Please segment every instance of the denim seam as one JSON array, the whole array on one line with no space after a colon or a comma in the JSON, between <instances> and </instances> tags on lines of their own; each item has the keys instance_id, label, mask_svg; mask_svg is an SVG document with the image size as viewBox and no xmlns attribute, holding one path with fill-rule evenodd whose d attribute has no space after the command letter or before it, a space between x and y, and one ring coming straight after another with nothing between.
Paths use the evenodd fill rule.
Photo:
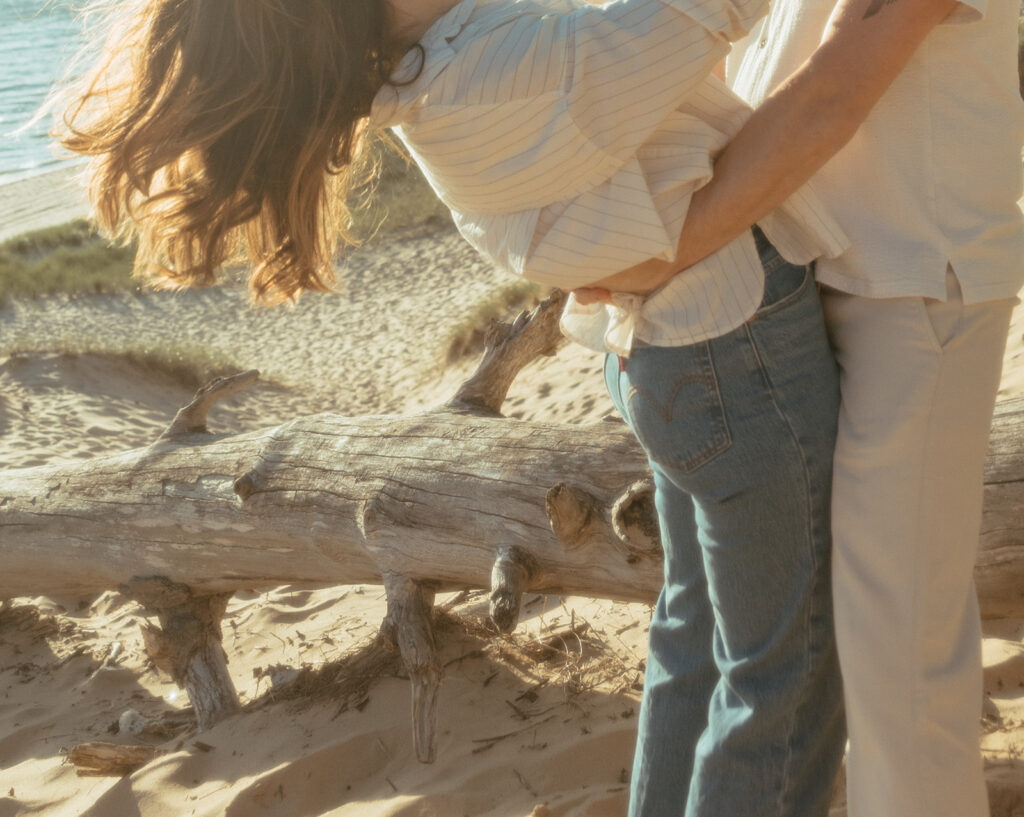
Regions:
<instances>
[{"instance_id":1,"label":"denim seam","mask_svg":"<svg viewBox=\"0 0 1024 817\"><path fill-rule=\"evenodd\" d=\"M804 264L804 278L798 288L791 293L772 303L758 310L754 314L754 319L767 316L775 313L801 297L804 293L806 289L813 281L813 274L808 266ZM779 267L775 267L770 271L773 272Z\"/></svg>"},{"instance_id":2,"label":"denim seam","mask_svg":"<svg viewBox=\"0 0 1024 817\"><path fill-rule=\"evenodd\" d=\"M710 342L705 342L706 358L705 368L714 392L716 406L720 416L724 435L724 443L720 444L714 455L706 460L702 465L731 448L733 440L725 405L722 395L714 359L714 353Z\"/></svg>"},{"instance_id":3,"label":"denim seam","mask_svg":"<svg viewBox=\"0 0 1024 817\"><path fill-rule=\"evenodd\" d=\"M799 443L799 439L788 417L779 404L774 387L756 340L749 325L743 325L758 367L765 382L775 410L787 428L801 458L806 500L808 505L806 535L813 573L817 575L821 567L814 548L813 521L813 504L809 470L803 450ZM787 813L783 806L791 787L793 752L793 737L796 729L797 709L791 713L790 725L782 776L783 783L778 794L777 805L778 813ZM811 674L811 639L813 611L813 604L809 604L804 624L807 637L804 647L804 657L803 678L809 678Z\"/></svg>"},{"instance_id":4,"label":"denim seam","mask_svg":"<svg viewBox=\"0 0 1024 817\"><path fill-rule=\"evenodd\" d=\"M768 262L761 258L761 265L764 273L769 274L780 268L780 267L790 263L775 250L775 255L769 257Z\"/></svg>"}]
</instances>

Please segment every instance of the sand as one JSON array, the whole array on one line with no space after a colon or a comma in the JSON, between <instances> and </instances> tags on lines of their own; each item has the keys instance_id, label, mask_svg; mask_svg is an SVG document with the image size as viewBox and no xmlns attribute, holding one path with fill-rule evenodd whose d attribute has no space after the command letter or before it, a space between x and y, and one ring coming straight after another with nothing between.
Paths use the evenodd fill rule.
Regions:
<instances>
[{"instance_id":1,"label":"sand","mask_svg":"<svg viewBox=\"0 0 1024 817\"><path fill-rule=\"evenodd\" d=\"M68 166L40 175L9 183L0 186L0 242L29 231L57 225L85 216L90 210L84 185L80 181L82 163L69 163Z\"/></svg>"},{"instance_id":2,"label":"sand","mask_svg":"<svg viewBox=\"0 0 1024 817\"><path fill-rule=\"evenodd\" d=\"M370 817L611 817L624 814L650 608L585 598L527 596L521 625L512 639L484 638L471 629L453 627L444 637L446 676L441 692L439 757L432 766L416 763L411 741L408 680L386 672L343 711L337 699L315 693L287 700L287 686L301 668L321 668L371 641L385 609L382 587L369 585L310 590L292 586L234 596L224 622L225 648L246 711L201 734L182 716L183 696L144 656L139 628L145 612L113 591L94 599L21 598L0 609L0 815L123 817L177 815L356 815ZM269 381L213 410L211 428L238 431L276 424L298 414L329 410L347 414L412 411L444 401L471 368L471 361L443 363L446 330L486 295L498 278L450 232L440 231L366 248L346 261L342 295L305 297L295 309L253 310L238 289L15 302L0 311L0 344L25 351L0 359L0 469L68 461L147 444L191 395L178 381L110 354L120 347L200 346L265 373ZM1024 814L1024 626L1002 621L985 641L988 710L983 741L994 807L999 817ZM537 361L519 377L504 408L516 417L587 423L613 411L601 385L599 356L571 346L554 358ZM72 746L91 740L153 744L167 754L124 778L78 777L66 758ZM1001 397L1024 396L1024 309L1015 315ZM486 597L475 593L439 599L467 621L486 614ZM65 210L39 199L20 225L63 220ZM560 638L542 658L533 646L574 623L580 635ZM67 354L57 351L68 344L109 354ZM0 206L13 194L0 188Z\"/></svg>"}]
</instances>

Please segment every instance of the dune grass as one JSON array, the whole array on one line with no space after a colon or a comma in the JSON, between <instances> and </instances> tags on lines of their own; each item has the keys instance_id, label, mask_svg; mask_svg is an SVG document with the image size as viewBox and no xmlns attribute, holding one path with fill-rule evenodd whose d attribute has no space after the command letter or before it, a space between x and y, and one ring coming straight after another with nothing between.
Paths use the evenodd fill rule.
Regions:
<instances>
[{"instance_id":1,"label":"dune grass","mask_svg":"<svg viewBox=\"0 0 1024 817\"><path fill-rule=\"evenodd\" d=\"M134 248L112 245L84 219L67 224L26 234L0 244L0 307L9 297L34 298L56 294L71 295L140 291L143 284L132 276ZM195 388L216 377L236 373L240 367L229 357L195 344L173 343L154 346L140 339L130 346L105 343L100 339L71 336L61 337L48 336L38 338L29 348L18 342L0 344L0 355L14 356L31 352L56 352L71 355L117 356L132 362L147 370L162 373L187 388Z\"/></svg>"},{"instance_id":2,"label":"dune grass","mask_svg":"<svg viewBox=\"0 0 1024 817\"><path fill-rule=\"evenodd\" d=\"M110 244L86 220L81 220L24 235L0 244L0 306L7 298L142 291L144 284L132 276L134 247ZM353 233L364 242L373 243L410 232L435 229L450 223L450 216L416 168L380 137L371 146L374 161L379 163L378 182L353 192L355 197L366 197L363 205L354 211ZM546 293L543 287L522 279L513 279L487 294L464 318L446 332L440 344L440 356L447 364L480 351L490 322L506 318L517 309L533 307ZM207 350L178 346L162 348L114 349L70 338L47 340L48 350L79 354L120 354L150 368L160 369L191 387L216 376L238 370L229 360L210 355ZM7 348L0 352L11 353L19 350Z\"/></svg>"},{"instance_id":3,"label":"dune grass","mask_svg":"<svg viewBox=\"0 0 1024 817\"><path fill-rule=\"evenodd\" d=\"M26 234L0 243L0 307L11 298L37 298L45 296L143 291L145 283L133 277L134 247L111 244L86 219ZM377 168L376 181L353 190L353 235L363 243L376 243L403 234L428 232L451 224L450 216L413 163L399 153L384 137L374 136L369 146L367 161ZM152 371L159 371L192 389L215 377L237 372L240 367L227 355L187 343L150 345L143 341L134 347L113 346L100 340L74 337L46 337L27 349L17 343L0 345L0 354L15 355L32 351L45 351L76 355L117 355ZM453 329L447 342L454 358L477 347L490 320L531 301L532 285L514 281L478 306L472 317ZM225 281L238 281L244 276L232 273L224 275Z\"/></svg>"},{"instance_id":4,"label":"dune grass","mask_svg":"<svg viewBox=\"0 0 1024 817\"><path fill-rule=\"evenodd\" d=\"M479 353L484 346L487 330L494 321L506 320L518 310L534 308L547 294L548 290L541 285L524 279L510 279L499 287L491 291L483 298L458 322L450 327L441 344L441 356L445 364L451 364L465 357Z\"/></svg>"},{"instance_id":5,"label":"dune grass","mask_svg":"<svg viewBox=\"0 0 1024 817\"><path fill-rule=\"evenodd\" d=\"M14 297L34 298L58 294L74 295L142 290L144 283L132 277L135 247L113 244L102 236L84 219L26 234L0 244L0 305ZM404 158L384 137L372 137L366 161L379 168L378 180L353 190L353 235L362 242L376 242L412 230L432 229L450 224L450 217L414 164ZM236 280L239 276L227 276L227 280Z\"/></svg>"},{"instance_id":6,"label":"dune grass","mask_svg":"<svg viewBox=\"0 0 1024 817\"><path fill-rule=\"evenodd\" d=\"M82 354L116 355L148 371L161 373L186 388L197 389L217 377L225 377L236 374L242 370L230 355L215 352L205 347L189 344L177 343L155 347L121 348L116 351L99 352L86 346ZM265 385L268 381L264 378L260 378Z\"/></svg>"},{"instance_id":7,"label":"dune grass","mask_svg":"<svg viewBox=\"0 0 1024 817\"><path fill-rule=\"evenodd\" d=\"M113 245L104 238L85 220L77 220L67 224L25 234L0 244L0 305L13 296L34 298L49 295L115 292L140 289L140 282L131 277L135 248Z\"/></svg>"},{"instance_id":8,"label":"dune grass","mask_svg":"<svg viewBox=\"0 0 1024 817\"><path fill-rule=\"evenodd\" d=\"M41 353L55 353L72 357L92 356L125 360L149 372L164 376L181 386L190 389L197 389L215 378L236 374L242 369L229 354L211 350L206 347L188 343L167 343L156 346L140 341L129 345L104 343L101 339L72 337L48 337L43 343L30 345L16 344L9 346L0 345L0 355L13 358ZM265 384L280 385L261 376L261 382Z\"/></svg>"}]
</instances>

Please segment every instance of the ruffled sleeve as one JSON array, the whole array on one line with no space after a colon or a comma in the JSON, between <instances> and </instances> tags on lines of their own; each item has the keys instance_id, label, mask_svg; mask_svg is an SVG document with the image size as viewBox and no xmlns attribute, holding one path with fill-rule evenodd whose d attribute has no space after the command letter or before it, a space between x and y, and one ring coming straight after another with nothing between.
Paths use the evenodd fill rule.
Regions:
<instances>
[{"instance_id":1,"label":"ruffled sleeve","mask_svg":"<svg viewBox=\"0 0 1024 817\"><path fill-rule=\"evenodd\" d=\"M691 192L711 178L710 160L705 156L703 168L698 164L679 167L687 172L675 187L655 195L639 160L634 158L602 185L569 201L542 209L528 250L522 257L521 268L515 271L527 278L552 286L570 289L586 285L653 258L669 261L674 258Z\"/></svg>"},{"instance_id":2,"label":"ruffled sleeve","mask_svg":"<svg viewBox=\"0 0 1024 817\"><path fill-rule=\"evenodd\" d=\"M494 214L452 211L457 228L470 243L502 269L554 288L571 289L584 286L655 257L669 262L674 257L692 192L711 179L712 170L709 153L673 163L671 185L663 176L648 177L642 157L635 157L602 184L576 196L539 209Z\"/></svg>"},{"instance_id":3,"label":"ruffled sleeve","mask_svg":"<svg viewBox=\"0 0 1024 817\"><path fill-rule=\"evenodd\" d=\"M694 116L677 113L666 119L656 139L641 147L636 154L598 185L571 198L555 202L536 211L493 217L460 213L455 220L468 240L507 270L549 286L570 289L586 285L653 258L669 261L674 258L692 193L712 179L712 156L726 144L728 135Z\"/></svg>"}]
</instances>

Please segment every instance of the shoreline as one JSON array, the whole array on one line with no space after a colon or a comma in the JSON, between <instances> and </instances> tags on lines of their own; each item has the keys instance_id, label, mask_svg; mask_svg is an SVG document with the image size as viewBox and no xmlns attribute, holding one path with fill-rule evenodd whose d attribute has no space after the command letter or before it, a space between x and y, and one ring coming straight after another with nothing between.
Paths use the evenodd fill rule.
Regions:
<instances>
[{"instance_id":1,"label":"shoreline","mask_svg":"<svg viewBox=\"0 0 1024 817\"><path fill-rule=\"evenodd\" d=\"M89 215L91 209L86 191L79 180L83 166L79 163L9 182L0 184L0 212L5 213L0 223L0 243L28 232L55 226Z\"/></svg>"}]
</instances>

